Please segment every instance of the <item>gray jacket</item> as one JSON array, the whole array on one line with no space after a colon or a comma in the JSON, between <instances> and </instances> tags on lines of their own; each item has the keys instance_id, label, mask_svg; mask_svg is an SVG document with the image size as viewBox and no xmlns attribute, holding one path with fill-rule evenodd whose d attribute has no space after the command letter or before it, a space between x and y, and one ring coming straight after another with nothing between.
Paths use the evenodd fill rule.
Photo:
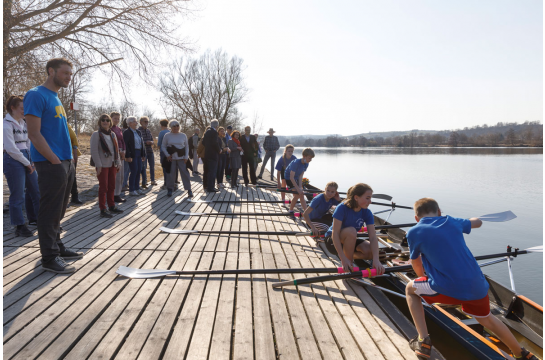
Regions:
<instances>
[{"instance_id":1,"label":"gray jacket","mask_svg":"<svg viewBox=\"0 0 545 360\"><path fill-rule=\"evenodd\" d=\"M238 150L238 146L232 139L228 141L228 146L231 151L230 156L230 165L232 169L237 169L241 168L241 157L240 150Z\"/></svg>"},{"instance_id":2,"label":"gray jacket","mask_svg":"<svg viewBox=\"0 0 545 360\"><path fill-rule=\"evenodd\" d=\"M118 152L117 157L117 161L114 165L114 158L115 146L113 142L117 143L117 139L115 133L112 131L113 137L104 136L107 145L109 150L112 155L107 157L104 152L100 143L99 132L95 131L92 135L90 141L90 145L91 155L96 167L104 168L108 168L114 166L119 167L121 164L119 154ZM109 139L112 140L114 141L109 141Z\"/></svg>"}]
</instances>

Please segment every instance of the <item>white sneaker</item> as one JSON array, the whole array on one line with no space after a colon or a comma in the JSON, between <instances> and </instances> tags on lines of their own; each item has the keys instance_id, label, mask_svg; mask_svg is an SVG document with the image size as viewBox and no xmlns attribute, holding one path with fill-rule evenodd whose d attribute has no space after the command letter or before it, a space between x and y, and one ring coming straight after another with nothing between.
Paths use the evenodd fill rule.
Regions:
<instances>
[{"instance_id":1,"label":"white sneaker","mask_svg":"<svg viewBox=\"0 0 545 360\"><path fill-rule=\"evenodd\" d=\"M136 191L132 191L134 192L129 192L129 195L132 196L137 196L141 195Z\"/></svg>"},{"instance_id":2,"label":"white sneaker","mask_svg":"<svg viewBox=\"0 0 545 360\"><path fill-rule=\"evenodd\" d=\"M139 194L137 195L144 195L144 191L140 189L139 189L135 191Z\"/></svg>"}]
</instances>

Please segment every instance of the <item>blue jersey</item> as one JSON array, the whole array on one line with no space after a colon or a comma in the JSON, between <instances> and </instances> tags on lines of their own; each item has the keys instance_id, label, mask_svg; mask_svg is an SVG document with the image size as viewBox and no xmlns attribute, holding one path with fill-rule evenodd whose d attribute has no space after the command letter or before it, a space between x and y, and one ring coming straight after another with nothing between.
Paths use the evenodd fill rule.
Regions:
<instances>
[{"instance_id":1,"label":"blue jersey","mask_svg":"<svg viewBox=\"0 0 545 360\"><path fill-rule=\"evenodd\" d=\"M374 225L374 218L372 212L368 209L363 208L356 212L343 203L341 204L337 206L333 214L333 219L341 220L342 224L341 229L349 227L353 227L358 231L365 225ZM331 235L333 231L333 224L328 230L325 235L326 237Z\"/></svg>"},{"instance_id":2,"label":"blue jersey","mask_svg":"<svg viewBox=\"0 0 545 360\"><path fill-rule=\"evenodd\" d=\"M68 160L72 159L72 149L67 122L66 113L57 93L42 86L38 86L28 91L25 96L23 104L25 115L32 115L41 118L41 125L40 132L55 155L61 160ZM48 160L31 144L31 157L34 162L44 161Z\"/></svg>"},{"instance_id":3,"label":"blue jersey","mask_svg":"<svg viewBox=\"0 0 545 360\"><path fill-rule=\"evenodd\" d=\"M314 197L309 206L313 209L309 216L311 220L320 218L326 214L332 206L339 204L341 202L334 198L328 199L330 200L326 202L324 194L320 194Z\"/></svg>"},{"instance_id":4,"label":"blue jersey","mask_svg":"<svg viewBox=\"0 0 545 360\"><path fill-rule=\"evenodd\" d=\"M296 173L295 174L294 178L297 182L302 173L306 171L309 165L308 163L303 163L302 160L304 159L296 159L291 162L286 168L284 176L285 176L285 179L291 179L290 175L292 171Z\"/></svg>"},{"instance_id":5,"label":"blue jersey","mask_svg":"<svg viewBox=\"0 0 545 360\"><path fill-rule=\"evenodd\" d=\"M292 155L290 159L285 162L284 161L284 157L280 157L280 158L277 162L275 169L283 173L285 169L292 161L297 159L296 156Z\"/></svg>"},{"instance_id":6,"label":"blue jersey","mask_svg":"<svg viewBox=\"0 0 545 360\"><path fill-rule=\"evenodd\" d=\"M486 296L489 286L477 262L465 243L463 233L469 234L471 230L471 222L466 219L455 218L447 216L427 217L421 219L418 224L410 229L407 233L407 237L410 250L410 259L417 259L421 254L424 268L431 288L438 293L461 300L477 300Z\"/></svg>"}]
</instances>

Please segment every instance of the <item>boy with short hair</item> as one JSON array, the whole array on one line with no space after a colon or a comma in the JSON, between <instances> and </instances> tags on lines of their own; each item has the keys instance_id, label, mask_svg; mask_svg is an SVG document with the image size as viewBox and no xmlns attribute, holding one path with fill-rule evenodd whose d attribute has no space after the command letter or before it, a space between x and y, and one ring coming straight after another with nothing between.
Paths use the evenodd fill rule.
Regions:
<instances>
[{"instance_id":1,"label":"boy with short hair","mask_svg":"<svg viewBox=\"0 0 545 360\"><path fill-rule=\"evenodd\" d=\"M332 181L326 184L325 191L313 198L311 202L303 214L304 219L311 229L314 236L319 236L321 232L325 233L333 223L333 218L329 211L331 207L337 205L342 201L338 192L338 184Z\"/></svg>"},{"instance_id":2,"label":"boy with short hair","mask_svg":"<svg viewBox=\"0 0 545 360\"><path fill-rule=\"evenodd\" d=\"M290 204L289 213L293 212L293 210L298 200L300 200L302 208L306 210L307 206L303 192L302 184L302 180L305 172L308 168L309 164L315 156L314 151L310 148L305 148L302 153L302 158L294 160L286 167L285 174L286 183L289 188L296 191Z\"/></svg>"},{"instance_id":3,"label":"boy with short hair","mask_svg":"<svg viewBox=\"0 0 545 360\"><path fill-rule=\"evenodd\" d=\"M429 197L418 200L414 205L415 219L419 223L407 232L407 237L410 250L411 263L415 272L419 277L407 284L406 291L408 305L419 335L409 342L416 355L429 359L431 352L431 341L429 337L425 321L425 315L421 298L430 304L435 303L462 305L462 310L473 317L486 328L491 330L500 340L510 348L516 358L538 360L533 354L521 347L507 326L490 313L490 307L488 295L489 285L477 262L468 248L463 237L463 233L469 234L472 228L478 228L483 224L479 218L464 219L442 216L437 202Z\"/></svg>"}]
</instances>

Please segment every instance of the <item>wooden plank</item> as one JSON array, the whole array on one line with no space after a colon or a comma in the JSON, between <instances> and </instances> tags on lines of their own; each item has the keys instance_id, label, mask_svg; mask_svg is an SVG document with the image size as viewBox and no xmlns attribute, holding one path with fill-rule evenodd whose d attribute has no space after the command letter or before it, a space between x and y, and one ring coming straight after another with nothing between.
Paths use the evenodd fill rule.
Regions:
<instances>
[{"instance_id":1,"label":"wooden plank","mask_svg":"<svg viewBox=\"0 0 545 360\"><path fill-rule=\"evenodd\" d=\"M254 344L252 325L252 287L250 275L238 275L236 282L237 283L235 317L233 345L233 355L235 359L254 359L254 354L253 344ZM239 268L250 268L250 258L249 253L239 253Z\"/></svg>"}]
</instances>

